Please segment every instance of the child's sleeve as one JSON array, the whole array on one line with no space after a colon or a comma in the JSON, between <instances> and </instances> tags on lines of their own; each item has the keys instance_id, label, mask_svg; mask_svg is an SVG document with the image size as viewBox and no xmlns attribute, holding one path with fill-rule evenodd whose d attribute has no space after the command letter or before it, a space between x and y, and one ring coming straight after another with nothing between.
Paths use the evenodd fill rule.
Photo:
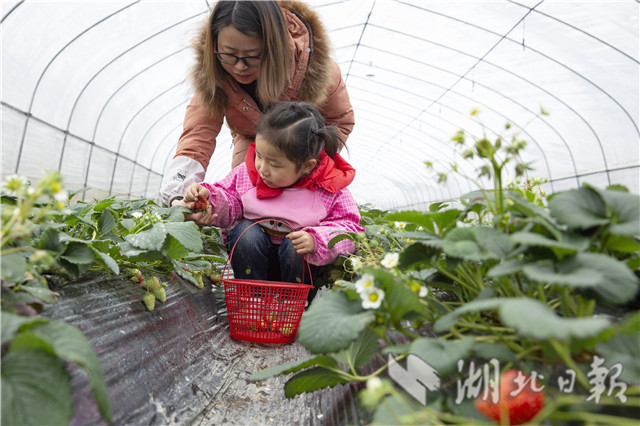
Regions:
<instances>
[{"instance_id":1,"label":"child's sleeve","mask_svg":"<svg viewBox=\"0 0 640 426\"><path fill-rule=\"evenodd\" d=\"M313 253L307 255L307 261L312 264L317 265L325 265L335 262L337 256L355 252L355 243L348 239L343 239L329 249L328 244L330 240L339 235L340 231L345 231L359 233L364 232L365 228L359 224L360 220L360 214L356 203L351 194L348 190L341 190L336 196L333 202L328 208L329 214L318 226L304 228L303 230L310 233L313 237L315 241L315 248Z\"/></svg>"},{"instance_id":2,"label":"child's sleeve","mask_svg":"<svg viewBox=\"0 0 640 426\"><path fill-rule=\"evenodd\" d=\"M243 215L243 208L240 194L238 190L239 180L239 167L235 167L223 180L210 184L202 181L201 185L208 189L210 194L209 198L209 202L214 213L218 215L210 225L222 228L228 227Z\"/></svg>"}]
</instances>

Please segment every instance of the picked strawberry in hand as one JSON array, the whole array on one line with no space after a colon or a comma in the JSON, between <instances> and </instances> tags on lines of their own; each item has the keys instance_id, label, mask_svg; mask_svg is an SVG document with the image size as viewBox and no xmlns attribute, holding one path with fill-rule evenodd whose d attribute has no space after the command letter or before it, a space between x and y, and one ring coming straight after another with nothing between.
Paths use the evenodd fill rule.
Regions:
<instances>
[{"instance_id":1,"label":"picked strawberry in hand","mask_svg":"<svg viewBox=\"0 0 640 426\"><path fill-rule=\"evenodd\" d=\"M194 212L206 212L209 204L207 199L200 193L198 193L198 198L195 203L194 210Z\"/></svg>"}]
</instances>

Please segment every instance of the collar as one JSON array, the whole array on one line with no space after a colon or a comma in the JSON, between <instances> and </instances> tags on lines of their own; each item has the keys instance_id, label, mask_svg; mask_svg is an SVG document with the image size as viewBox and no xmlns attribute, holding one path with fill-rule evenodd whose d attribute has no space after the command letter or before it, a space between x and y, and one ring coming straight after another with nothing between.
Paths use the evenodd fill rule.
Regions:
<instances>
[{"instance_id":1,"label":"collar","mask_svg":"<svg viewBox=\"0 0 640 426\"><path fill-rule=\"evenodd\" d=\"M313 191L317 188L323 189L331 193L335 193L349 185L353 180L355 176L355 169L337 153L332 159L323 149L319 157L318 163L314 169L307 175L303 177L289 188L306 188ZM249 146L245 159L245 163L252 183L257 189L257 198L270 198L278 196L283 192L285 188L270 188L263 181L255 167L255 142Z\"/></svg>"}]
</instances>

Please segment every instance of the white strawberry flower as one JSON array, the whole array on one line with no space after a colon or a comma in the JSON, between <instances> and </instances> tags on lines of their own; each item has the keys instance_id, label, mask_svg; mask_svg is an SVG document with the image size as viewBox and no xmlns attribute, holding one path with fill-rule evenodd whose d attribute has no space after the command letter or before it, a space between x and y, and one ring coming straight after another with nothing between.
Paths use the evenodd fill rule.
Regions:
<instances>
[{"instance_id":1,"label":"white strawberry flower","mask_svg":"<svg viewBox=\"0 0 640 426\"><path fill-rule=\"evenodd\" d=\"M360 295L362 299L362 307L365 309L375 309L379 308L383 299L385 295L384 291L376 287L370 286L364 291Z\"/></svg>"},{"instance_id":2,"label":"white strawberry flower","mask_svg":"<svg viewBox=\"0 0 640 426\"><path fill-rule=\"evenodd\" d=\"M399 253L387 253L381 262L382 266L383 266L388 269L394 268L398 265L399 257Z\"/></svg>"},{"instance_id":3,"label":"white strawberry flower","mask_svg":"<svg viewBox=\"0 0 640 426\"><path fill-rule=\"evenodd\" d=\"M360 294L361 294L369 288L374 286L374 282L375 280L372 274L364 274L362 277L355 282L356 291Z\"/></svg>"}]
</instances>

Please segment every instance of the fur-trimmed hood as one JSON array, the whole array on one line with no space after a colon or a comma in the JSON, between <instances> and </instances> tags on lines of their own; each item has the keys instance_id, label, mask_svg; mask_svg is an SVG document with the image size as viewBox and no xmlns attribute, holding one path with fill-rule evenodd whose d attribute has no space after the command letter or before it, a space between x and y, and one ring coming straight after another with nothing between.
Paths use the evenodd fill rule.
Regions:
<instances>
[{"instance_id":1,"label":"fur-trimmed hood","mask_svg":"<svg viewBox=\"0 0 640 426\"><path fill-rule=\"evenodd\" d=\"M284 15L291 38L290 45L292 49L290 85L285 91L281 99L288 100L305 101L319 108L327 101L328 89L333 83L334 64L329 55L330 51L330 45L327 33L317 13L306 3L299 1L278 1ZM209 115L213 115L213 82L209 81L203 71L205 38L210 15L208 15L193 41L192 46L196 55L196 60L191 73L191 81ZM312 38L309 43L307 29L311 30ZM308 52L308 48L312 50L310 56ZM229 94L229 90L225 89L225 93Z\"/></svg>"}]
</instances>

